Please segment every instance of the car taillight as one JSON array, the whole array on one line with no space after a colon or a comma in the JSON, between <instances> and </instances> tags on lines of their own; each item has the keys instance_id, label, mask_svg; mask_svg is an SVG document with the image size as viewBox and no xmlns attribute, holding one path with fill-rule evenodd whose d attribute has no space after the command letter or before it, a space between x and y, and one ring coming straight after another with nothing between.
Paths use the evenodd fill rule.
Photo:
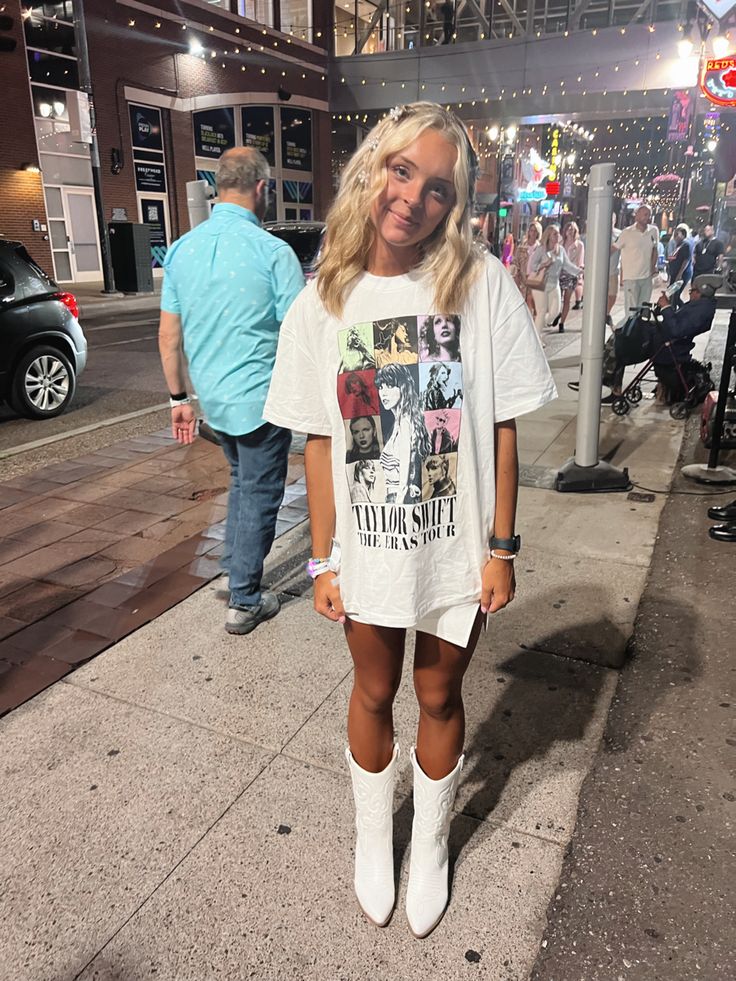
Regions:
<instances>
[{"instance_id":1,"label":"car taillight","mask_svg":"<svg viewBox=\"0 0 736 981\"><path fill-rule=\"evenodd\" d=\"M75 318L79 318L79 310L76 298L72 293L67 292L57 293L55 298L61 301L67 308Z\"/></svg>"}]
</instances>

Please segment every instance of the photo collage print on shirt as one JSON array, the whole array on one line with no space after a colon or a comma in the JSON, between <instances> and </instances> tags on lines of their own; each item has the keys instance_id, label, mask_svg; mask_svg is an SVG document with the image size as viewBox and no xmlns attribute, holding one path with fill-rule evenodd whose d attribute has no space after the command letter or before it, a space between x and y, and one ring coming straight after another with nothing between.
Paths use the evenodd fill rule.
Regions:
<instances>
[{"instance_id":1,"label":"photo collage print on shirt","mask_svg":"<svg viewBox=\"0 0 736 981\"><path fill-rule=\"evenodd\" d=\"M456 495L458 445L463 401L462 369L460 343L461 325L459 316L417 315L356 324L339 332L340 365L337 381L338 400L345 428L347 477L352 503L411 505Z\"/></svg>"}]
</instances>

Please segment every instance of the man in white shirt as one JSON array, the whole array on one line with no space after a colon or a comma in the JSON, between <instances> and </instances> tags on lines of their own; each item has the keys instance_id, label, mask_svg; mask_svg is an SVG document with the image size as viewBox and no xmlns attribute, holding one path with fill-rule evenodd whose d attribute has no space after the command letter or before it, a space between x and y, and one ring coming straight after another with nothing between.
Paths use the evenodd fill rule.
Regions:
<instances>
[{"instance_id":1,"label":"man in white shirt","mask_svg":"<svg viewBox=\"0 0 736 981\"><path fill-rule=\"evenodd\" d=\"M635 214L635 223L622 231L613 246L621 253L621 268L625 299L625 309L627 317L631 308L636 308L651 300L652 280L657 268L657 246L659 237L656 226L650 224L652 213L648 205L640 205Z\"/></svg>"}]
</instances>

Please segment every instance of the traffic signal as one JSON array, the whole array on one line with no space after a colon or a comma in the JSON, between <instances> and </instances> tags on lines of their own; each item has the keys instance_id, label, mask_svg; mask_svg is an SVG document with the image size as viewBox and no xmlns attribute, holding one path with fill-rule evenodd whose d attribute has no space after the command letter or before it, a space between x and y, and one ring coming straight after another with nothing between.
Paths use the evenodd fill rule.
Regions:
<instances>
[{"instance_id":1,"label":"traffic signal","mask_svg":"<svg viewBox=\"0 0 736 981\"><path fill-rule=\"evenodd\" d=\"M14 24L14 18L4 14L0 16L0 52L11 52L15 50L17 46L17 39L6 36L6 32L12 31Z\"/></svg>"}]
</instances>

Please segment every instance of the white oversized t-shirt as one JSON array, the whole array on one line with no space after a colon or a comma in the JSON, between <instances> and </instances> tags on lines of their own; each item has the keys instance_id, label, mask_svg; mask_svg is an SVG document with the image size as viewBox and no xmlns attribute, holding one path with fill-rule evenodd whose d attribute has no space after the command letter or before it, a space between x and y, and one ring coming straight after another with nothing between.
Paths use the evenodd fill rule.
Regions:
<instances>
[{"instance_id":1,"label":"white oversized t-shirt","mask_svg":"<svg viewBox=\"0 0 736 981\"><path fill-rule=\"evenodd\" d=\"M331 438L337 541L341 549L340 590L346 613L364 622L393 627L411 627L431 613L480 601L482 569L488 558L488 538L495 517L494 424L530 412L556 397L556 388L527 308L512 279L495 258L487 256L464 310L449 318L433 314L433 288L418 271L390 278L363 273L347 298L341 319L326 313L313 280L296 299L282 324L276 362L263 416L273 424Z\"/></svg>"}]
</instances>

